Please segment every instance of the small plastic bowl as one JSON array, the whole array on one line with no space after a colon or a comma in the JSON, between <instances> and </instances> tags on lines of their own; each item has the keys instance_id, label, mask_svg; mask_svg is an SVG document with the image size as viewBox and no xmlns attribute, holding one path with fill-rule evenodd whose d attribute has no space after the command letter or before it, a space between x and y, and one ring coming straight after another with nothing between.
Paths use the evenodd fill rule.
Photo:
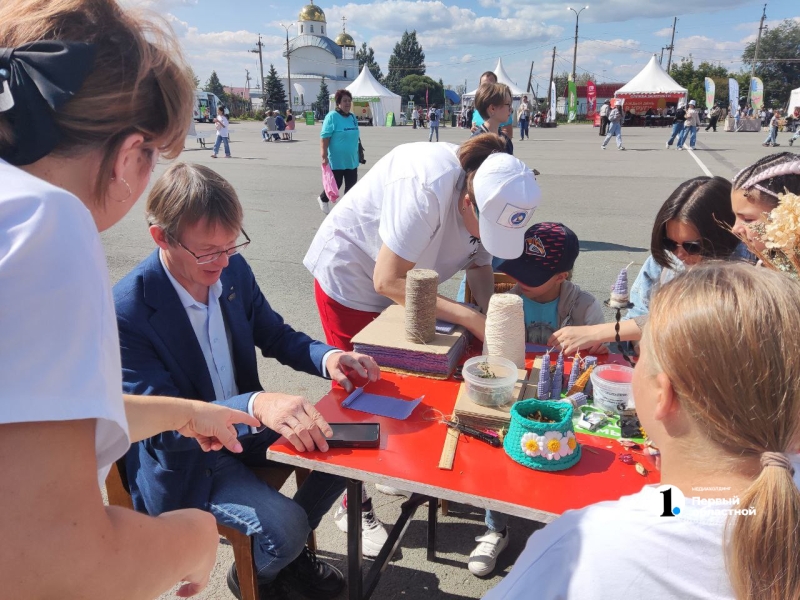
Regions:
<instances>
[{"instance_id":1,"label":"small plastic bowl","mask_svg":"<svg viewBox=\"0 0 800 600\"><path fill-rule=\"evenodd\" d=\"M608 364L595 367L590 376L593 388L593 397L594 405L604 410L608 410L620 414L627 414L635 412L635 408L632 395L632 383L633 369L627 366L614 364Z\"/></svg>"},{"instance_id":2,"label":"small plastic bowl","mask_svg":"<svg viewBox=\"0 0 800 600\"><path fill-rule=\"evenodd\" d=\"M466 389L469 399L482 406L493 407L498 407L506 405L512 401L513 391L519 376L517 366L511 361L501 357L491 356L477 356L466 361L463 368L463 377L466 384ZM490 373L495 377L486 377Z\"/></svg>"}]
</instances>

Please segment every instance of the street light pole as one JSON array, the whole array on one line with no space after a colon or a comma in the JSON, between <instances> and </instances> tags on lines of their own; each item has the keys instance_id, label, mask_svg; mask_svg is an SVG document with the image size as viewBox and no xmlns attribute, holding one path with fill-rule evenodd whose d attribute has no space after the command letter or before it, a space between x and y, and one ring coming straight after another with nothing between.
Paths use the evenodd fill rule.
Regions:
<instances>
[{"instance_id":1,"label":"street light pole","mask_svg":"<svg viewBox=\"0 0 800 600\"><path fill-rule=\"evenodd\" d=\"M294 25L293 23L287 26L282 24L281 25L286 31L286 46L287 68L288 90L288 94L289 108L291 109L293 105L292 100L292 86L291 82L290 59L289 41L288 34L288 28Z\"/></svg>"},{"instance_id":2,"label":"street light pole","mask_svg":"<svg viewBox=\"0 0 800 600\"><path fill-rule=\"evenodd\" d=\"M259 58L260 75L261 77L260 81L260 85L262 96L262 109L266 108L267 101L266 94L266 87L264 83L263 64L262 49L264 45L261 40L261 36L259 33L258 42L256 45L256 49L250 50L250 52L258 54Z\"/></svg>"},{"instance_id":3,"label":"street light pole","mask_svg":"<svg viewBox=\"0 0 800 600\"><path fill-rule=\"evenodd\" d=\"M576 62L577 56L578 34L579 14L590 7L587 5L577 11L571 7L567 9L573 11L576 15L575 41L573 63L573 81L576 81Z\"/></svg>"}]
</instances>

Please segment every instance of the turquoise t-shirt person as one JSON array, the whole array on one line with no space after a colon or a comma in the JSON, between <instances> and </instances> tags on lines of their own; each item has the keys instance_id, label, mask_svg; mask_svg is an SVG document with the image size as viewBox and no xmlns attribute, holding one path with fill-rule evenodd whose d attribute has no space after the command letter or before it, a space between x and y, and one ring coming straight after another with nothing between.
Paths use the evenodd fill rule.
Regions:
<instances>
[{"instance_id":1,"label":"turquoise t-shirt person","mask_svg":"<svg viewBox=\"0 0 800 600\"><path fill-rule=\"evenodd\" d=\"M526 340L528 343L541 344L546 344L554 332L559 329L558 316L558 308L559 298L546 303L540 303L530 299L522 295L526 333Z\"/></svg>"},{"instance_id":2,"label":"turquoise t-shirt person","mask_svg":"<svg viewBox=\"0 0 800 600\"><path fill-rule=\"evenodd\" d=\"M356 117L351 113L345 116L338 111L328 112L324 120L320 134L320 138L330 138L328 149L328 160L332 170L347 170L359 168L358 152L359 131Z\"/></svg>"}]
</instances>

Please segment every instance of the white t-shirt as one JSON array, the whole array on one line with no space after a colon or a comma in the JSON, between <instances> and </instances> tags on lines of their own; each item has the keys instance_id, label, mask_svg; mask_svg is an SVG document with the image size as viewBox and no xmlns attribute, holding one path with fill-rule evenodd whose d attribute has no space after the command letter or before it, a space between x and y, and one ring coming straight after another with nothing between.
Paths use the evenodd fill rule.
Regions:
<instances>
[{"instance_id":1,"label":"white t-shirt","mask_svg":"<svg viewBox=\"0 0 800 600\"><path fill-rule=\"evenodd\" d=\"M694 505L688 498L682 512L676 517L661 517L664 499L654 486L646 486L639 492L614 501L602 502L580 510L570 511L532 535L510 573L493 589L484 596L484 600L526 600L533 598L552 600L618 600L628 598L646 598L650 600L699 599L714 600L735 600L725 566L722 543L728 515L721 511L744 507L720 504ZM800 463L795 462L795 484L800 476ZM721 499L726 497L725 492L719 492Z\"/></svg>"},{"instance_id":2,"label":"white t-shirt","mask_svg":"<svg viewBox=\"0 0 800 600\"><path fill-rule=\"evenodd\" d=\"M129 436L122 395L120 349L113 301L105 257L99 235L91 214L77 197L0 160L0 326L0 424L97 419L95 442L99 480L102 486L111 464L123 455L129 447Z\"/></svg>"},{"instance_id":3,"label":"white t-shirt","mask_svg":"<svg viewBox=\"0 0 800 600\"><path fill-rule=\"evenodd\" d=\"M221 137L225 138L229 137L229 131L228 129L229 123L228 119L224 116L217 115L216 120L216 125L217 135Z\"/></svg>"},{"instance_id":4,"label":"white t-shirt","mask_svg":"<svg viewBox=\"0 0 800 600\"><path fill-rule=\"evenodd\" d=\"M303 262L327 295L342 305L361 311L380 312L392 304L391 300L374 291L373 275L378 253L383 244L400 257L415 264L417 268L431 269L438 272L440 282L444 282L469 265L483 266L491 264L491 255L467 232L458 209L458 199L464 184L465 175L456 156L457 145L445 143L436 145L421 142L398 146L378 161L375 165L337 204L319 228Z\"/></svg>"}]
</instances>

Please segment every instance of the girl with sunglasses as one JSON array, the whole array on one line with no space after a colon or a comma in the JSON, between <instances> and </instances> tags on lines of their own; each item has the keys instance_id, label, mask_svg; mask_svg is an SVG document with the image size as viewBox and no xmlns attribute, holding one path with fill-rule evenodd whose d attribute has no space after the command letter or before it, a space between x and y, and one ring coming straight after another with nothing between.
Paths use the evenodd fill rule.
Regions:
<instances>
[{"instance_id":1,"label":"girl with sunglasses","mask_svg":"<svg viewBox=\"0 0 800 600\"><path fill-rule=\"evenodd\" d=\"M651 256L647 258L631 289L631 301L634 305L620 326L620 339L632 341L640 339L642 327L649 312L650 297L655 289L674 278L676 274L707 259L729 259L739 245L739 239L728 229L734 226L735 217L731 208L732 183L721 177L704 177L691 179L679 185L662 206L656 217L651 236ZM593 326L567 327L555 332L548 343L569 353L601 343L614 341L616 334L614 322Z\"/></svg>"}]
</instances>

